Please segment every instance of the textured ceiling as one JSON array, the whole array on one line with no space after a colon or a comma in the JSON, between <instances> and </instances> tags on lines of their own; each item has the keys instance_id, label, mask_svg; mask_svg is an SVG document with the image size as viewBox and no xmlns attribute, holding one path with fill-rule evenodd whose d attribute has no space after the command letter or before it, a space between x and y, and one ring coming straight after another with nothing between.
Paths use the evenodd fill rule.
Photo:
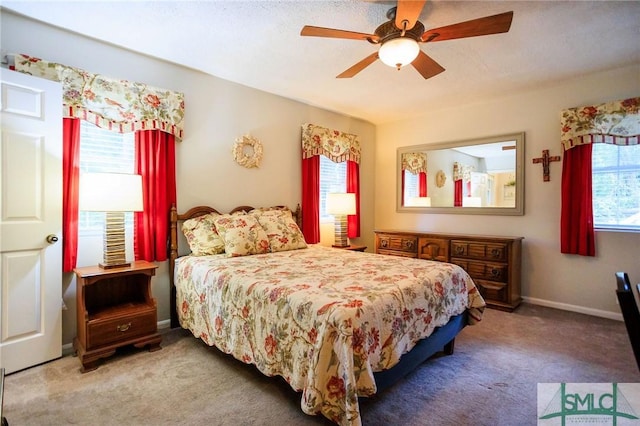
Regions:
<instances>
[{"instance_id":1,"label":"textured ceiling","mask_svg":"<svg viewBox=\"0 0 640 426\"><path fill-rule=\"evenodd\" d=\"M419 19L428 29L513 10L514 16L511 31L503 34L422 44L421 49L447 70L425 81L411 66L398 71L377 61L351 79L336 79L335 76L375 51L377 47L365 41L304 37L299 35L304 24L370 33L386 19L386 12L396 2L357 0L333 1L138 1L123 2L80 1L2 1L2 6L17 13L129 49L205 72L227 80L377 123L397 120L423 114L434 108L445 108L536 87L591 72L640 63L640 1L428 1Z\"/></svg>"}]
</instances>

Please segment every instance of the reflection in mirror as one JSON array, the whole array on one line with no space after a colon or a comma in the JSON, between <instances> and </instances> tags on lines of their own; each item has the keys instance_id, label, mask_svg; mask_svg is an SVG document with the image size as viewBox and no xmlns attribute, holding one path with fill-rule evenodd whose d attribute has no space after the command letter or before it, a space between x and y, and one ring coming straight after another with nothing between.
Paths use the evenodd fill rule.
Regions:
<instances>
[{"instance_id":1,"label":"reflection in mirror","mask_svg":"<svg viewBox=\"0 0 640 426\"><path fill-rule=\"evenodd\" d=\"M524 185L523 161L524 151L524 133L515 134L458 142L398 148L398 211L412 212L523 215Z\"/></svg>"}]
</instances>

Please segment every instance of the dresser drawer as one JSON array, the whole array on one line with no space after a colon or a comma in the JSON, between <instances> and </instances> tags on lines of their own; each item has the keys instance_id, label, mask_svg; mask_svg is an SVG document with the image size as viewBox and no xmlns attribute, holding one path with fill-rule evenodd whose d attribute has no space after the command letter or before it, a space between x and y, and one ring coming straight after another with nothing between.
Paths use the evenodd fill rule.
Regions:
<instances>
[{"instance_id":1,"label":"dresser drawer","mask_svg":"<svg viewBox=\"0 0 640 426\"><path fill-rule=\"evenodd\" d=\"M380 253L383 250L389 250L398 251L417 254L417 237L410 236L406 236L386 235L378 235L378 246L377 248Z\"/></svg>"},{"instance_id":2,"label":"dresser drawer","mask_svg":"<svg viewBox=\"0 0 640 426\"><path fill-rule=\"evenodd\" d=\"M449 241L445 239L426 237L420 237L418 241L418 257L422 259L439 261L443 262L447 262L449 258Z\"/></svg>"},{"instance_id":3,"label":"dresser drawer","mask_svg":"<svg viewBox=\"0 0 640 426\"><path fill-rule=\"evenodd\" d=\"M157 330L157 320L155 308L142 309L138 312L122 316L89 321L87 325L87 349L93 348L142 336L155 333Z\"/></svg>"},{"instance_id":4,"label":"dresser drawer","mask_svg":"<svg viewBox=\"0 0 640 426\"><path fill-rule=\"evenodd\" d=\"M486 299L494 301L503 302L509 302L508 293L508 286L506 283L502 283L477 279L474 282L480 291L481 295Z\"/></svg>"},{"instance_id":5,"label":"dresser drawer","mask_svg":"<svg viewBox=\"0 0 640 426\"><path fill-rule=\"evenodd\" d=\"M384 250L380 249L376 252L379 254L396 256L412 258L417 258L417 254L415 253L401 251L389 250Z\"/></svg>"},{"instance_id":6,"label":"dresser drawer","mask_svg":"<svg viewBox=\"0 0 640 426\"><path fill-rule=\"evenodd\" d=\"M476 261L456 258L452 258L450 262L461 266L473 279L483 279L501 282L508 282L508 265L504 264Z\"/></svg>"},{"instance_id":7,"label":"dresser drawer","mask_svg":"<svg viewBox=\"0 0 640 426\"><path fill-rule=\"evenodd\" d=\"M500 243L494 243L478 242L462 240L451 240L451 255L455 257L459 257L497 261L506 261L508 254L507 245Z\"/></svg>"}]
</instances>

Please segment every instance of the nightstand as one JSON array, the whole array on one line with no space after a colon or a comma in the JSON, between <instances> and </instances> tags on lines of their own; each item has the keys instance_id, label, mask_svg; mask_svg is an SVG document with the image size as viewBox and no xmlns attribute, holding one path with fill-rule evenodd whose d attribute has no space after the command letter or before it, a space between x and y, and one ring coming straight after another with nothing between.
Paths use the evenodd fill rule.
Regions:
<instances>
[{"instance_id":1,"label":"nightstand","mask_svg":"<svg viewBox=\"0 0 640 426\"><path fill-rule=\"evenodd\" d=\"M333 246L334 248L338 248L346 250L363 252L366 250L367 246L357 245L348 245L350 246L343 247L339 247Z\"/></svg>"},{"instance_id":2,"label":"nightstand","mask_svg":"<svg viewBox=\"0 0 640 426\"><path fill-rule=\"evenodd\" d=\"M77 336L72 343L82 365L82 373L97 369L100 359L113 355L118 347L130 345L140 348L148 346L150 351L160 350L161 337L157 331L157 311L156 302L151 293L151 279L155 274L157 265L144 261L135 261L128 267L103 269L98 266L75 268L77 280L76 294L77 310Z\"/></svg>"}]
</instances>

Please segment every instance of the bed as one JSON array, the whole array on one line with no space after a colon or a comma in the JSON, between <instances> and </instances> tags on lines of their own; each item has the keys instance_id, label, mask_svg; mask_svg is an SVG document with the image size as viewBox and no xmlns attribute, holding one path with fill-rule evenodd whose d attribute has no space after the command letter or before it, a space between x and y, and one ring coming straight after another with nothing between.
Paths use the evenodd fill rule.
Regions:
<instances>
[{"instance_id":1,"label":"bed","mask_svg":"<svg viewBox=\"0 0 640 426\"><path fill-rule=\"evenodd\" d=\"M339 425L361 425L358 398L370 396L386 388L437 352L453 353L455 336L466 326L481 320L485 304L469 275L462 268L452 264L350 251L305 243L299 229L300 208L293 211L282 207L258 209L243 205L224 215L212 208L200 206L179 215L173 207L170 213L170 251L172 327L180 326L191 331L194 336L245 363L252 364L266 376L281 376L295 390L302 393L301 408L307 415L321 414Z\"/></svg>"}]
</instances>

